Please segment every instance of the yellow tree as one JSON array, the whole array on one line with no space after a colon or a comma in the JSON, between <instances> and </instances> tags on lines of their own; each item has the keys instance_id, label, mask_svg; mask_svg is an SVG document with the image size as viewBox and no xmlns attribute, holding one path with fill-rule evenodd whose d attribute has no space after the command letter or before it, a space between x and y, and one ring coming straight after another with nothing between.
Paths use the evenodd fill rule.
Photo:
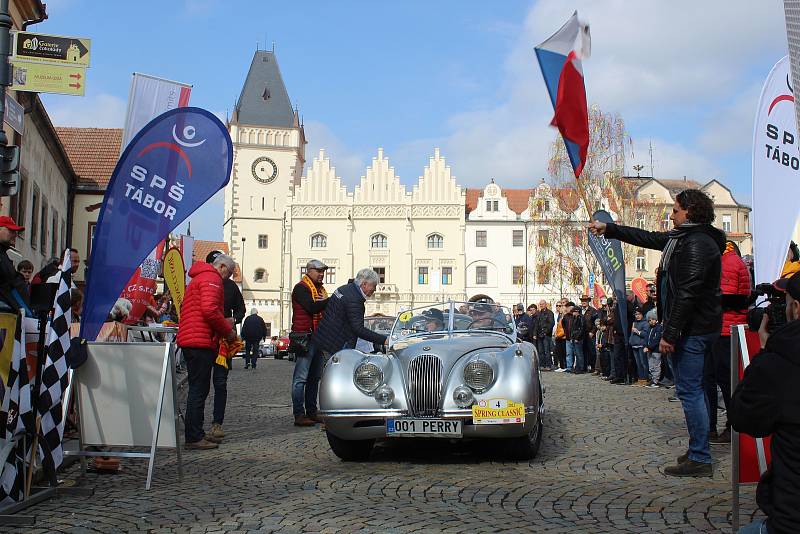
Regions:
<instances>
[{"instance_id":1,"label":"yellow tree","mask_svg":"<svg viewBox=\"0 0 800 534\"><path fill-rule=\"evenodd\" d=\"M541 252L547 256L546 261L555 262L554 272L561 276L560 286L587 287L588 280L583 275L590 273L600 274L596 260L588 245L584 226L595 211L606 208L619 223L650 229L662 216L662 209L648 200L638 199L635 194L642 181L625 176L626 154L630 152L631 140L626 132L624 122L619 114L605 113L596 106L592 106L589 111L590 142L585 165L580 176L576 178L562 138L558 133L551 147L548 171L553 194L561 200L561 209L553 211L547 221L555 236ZM635 254L635 248L625 245L624 255L629 258Z\"/></svg>"}]
</instances>

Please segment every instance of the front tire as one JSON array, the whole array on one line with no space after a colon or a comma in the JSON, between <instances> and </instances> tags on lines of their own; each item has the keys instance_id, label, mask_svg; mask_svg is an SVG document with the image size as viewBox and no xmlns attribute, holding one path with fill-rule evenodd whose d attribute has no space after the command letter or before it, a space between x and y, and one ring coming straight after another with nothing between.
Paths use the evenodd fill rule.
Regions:
<instances>
[{"instance_id":1,"label":"front tire","mask_svg":"<svg viewBox=\"0 0 800 534\"><path fill-rule=\"evenodd\" d=\"M506 448L506 457L512 460L523 461L532 460L538 453L541 443L543 426L541 414L537 414L537 422L533 429L526 435L515 438L511 438L507 441Z\"/></svg>"},{"instance_id":2,"label":"front tire","mask_svg":"<svg viewBox=\"0 0 800 534\"><path fill-rule=\"evenodd\" d=\"M346 440L339 438L327 431L326 432L327 438L330 446L335 455L344 461L362 462L368 459L375 441L374 439L360 440Z\"/></svg>"}]
</instances>

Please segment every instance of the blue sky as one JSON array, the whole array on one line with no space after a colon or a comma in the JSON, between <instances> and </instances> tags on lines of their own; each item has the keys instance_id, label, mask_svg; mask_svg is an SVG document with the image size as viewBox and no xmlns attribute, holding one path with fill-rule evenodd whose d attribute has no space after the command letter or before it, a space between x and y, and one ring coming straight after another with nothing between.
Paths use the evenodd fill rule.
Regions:
<instances>
[{"instance_id":1,"label":"blue sky","mask_svg":"<svg viewBox=\"0 0 800 534\"><path fill-rule=\"evenodd\" d=\"M324 147L346 185L355 185L379 147L383 147L404 184L414 184L436 147L440 147L461 186L480 187L493 178L503 187L530 187L545 177L549 146L555 134L547 125L553 113L531 48L561 26L575 8L592 29L592 56L584 65L589 102L623 117L634 146L626 167L642 162L650 175L649 143L653 143L655 176L667 178L721 179L741 202L750 201L750 168L753 120L761 85L774 63L787 52L782 2L778 0L638 1L609 0L564 2L559 0L485 2L468 0L340 1L309 0L302 2L189 0L120 2L93 0L52 0L47 3L51 19L30 29L34 31L92 38L92 60L85 98L43 95L55 125L122 127L131 73L137 71L194 84L191 103L225 116L238 96L256 46L274 48L293 104L299 106L306 125L308 162ZM222 200L219 194L192 216L192 233L202 239L222 239Z\"/></svg>"}]
</instances>

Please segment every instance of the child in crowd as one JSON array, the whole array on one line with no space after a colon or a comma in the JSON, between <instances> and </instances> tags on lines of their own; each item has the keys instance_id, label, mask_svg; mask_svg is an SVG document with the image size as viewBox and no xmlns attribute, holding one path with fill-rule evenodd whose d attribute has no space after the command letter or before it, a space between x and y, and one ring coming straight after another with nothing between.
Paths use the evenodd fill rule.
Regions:
<instances>
[{"instance_id":1,"label":"child in crowd","mask_svg":"<svg viewBox=\"0 0 800 534\"><path fill-rule=\"evenodd\" d=\"M648 336L644 350L648 359L650 375L650 383L645 387L650 388L658 388L661 375L661 355L659 351L659 346L662 334L662 326L658 321L657 313L656 309L652 309L647 314L647 320L649 324Z\"/></svg>"},{"instance_id":2,"label":"child in crowd","mask_svg":"<svg viewBox=\"0 0 800 534\"><path fill-rule=\"evenodd\" d=\"M632 326L629 342L634 354L638 379L634 385L642 387L648 385L648 358L644 351L644 348L649 335L649 326L642 313L638 308L634 313L635 320Z\"/></svg>"},{"instance_id":3,"label":"child in crowd","mask_svg":"<svg viewBox=\"0 0 800 534\"><path fill-rule=\"evenodd\" d=\"M602 379L607 381L610 377L610 363L613 346L613 336L607 324L598 319L595 323L597 328L596 341L596 346L598 354L598 360Z\"/></svg>"}]
</instances>

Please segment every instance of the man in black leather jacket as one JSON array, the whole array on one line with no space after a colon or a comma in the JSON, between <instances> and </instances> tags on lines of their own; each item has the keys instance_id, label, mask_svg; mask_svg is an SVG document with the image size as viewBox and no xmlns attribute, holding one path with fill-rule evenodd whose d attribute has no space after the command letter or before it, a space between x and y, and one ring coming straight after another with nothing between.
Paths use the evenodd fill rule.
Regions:
<instances>
[{"instance_id":1,"label":"man in black leather jacket","mask_svg":"<svg viewBox=\"0 0 800 534\"><path fill-rule=\"evenodd\" d=\"M703 386L703 370L705 354L711 347L721 328L722 316L720 283L721 271L721 255L725 248L725 234L711 225L715 217L713 201L700 190L687 189L677 195L670 218L675 228L669 232L650 232L636 228L595 221L588 226L591 232L638 246L663 251L657 277L659 320L663 321L663 333L659 351L663 354L670 354L673 359L677 395L681 401L689 435L689 450L678 458L678 464L664 468L665 474L673 476L713 476L713 471L708 438L709 422Z\"/></svg>"}]
</instances>

